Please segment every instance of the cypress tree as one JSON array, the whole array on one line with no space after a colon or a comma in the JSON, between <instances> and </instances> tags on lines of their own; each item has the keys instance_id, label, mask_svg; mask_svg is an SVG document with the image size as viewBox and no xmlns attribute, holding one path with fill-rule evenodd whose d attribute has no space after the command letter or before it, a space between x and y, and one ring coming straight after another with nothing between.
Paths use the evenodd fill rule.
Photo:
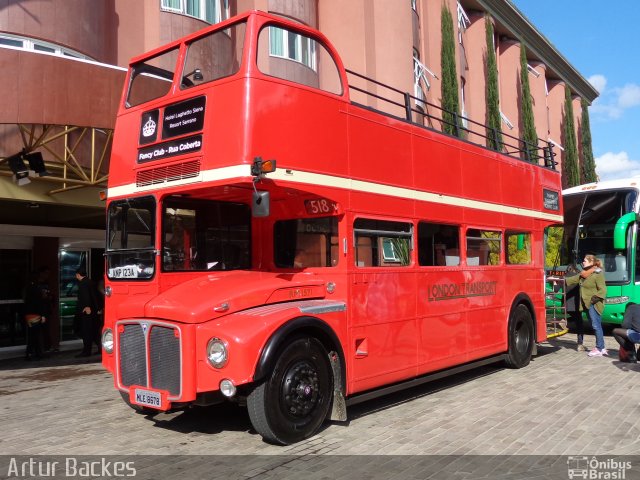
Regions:
<instances>
[{"instance_id":1,"label":"cypress tree","mask_svg":"<svg viewBox=\"0 0 640 480\"><path fill-rule=\"evenodd\" d=\"M456 55L455 38L453 26L453 20L450 11L444 5L441 14L442 45L441 46L441 67L442 75L441 88L443 115L443 132L453 135L461 135L459 116L460 110L458 87L458 81L456 69Z\"/></svg>"},{"instance_id":2,"label":"cypress tree","mask_svg":"<svg viewBox=\"0 0 640 480\"><path fill-rule=\"evenodd\" d=\"M538 152L538 140L535 123L532 100L529 82L528 69L528 65L525 46L521 43L520 56L521 100L521 116L523 128L522 136L524 143L525 158L533 162L537 162Z\"/></svg>"},{"instance_id":3,"label":"cypress tree","mask_svg":"<svg viewBox=\"0 0 640 480\"><path fill-rule=\"evenodd\" d=\"M582 169L582 182L586 183L597 182L596 168L592 147L592 142L588 109L588 105L586 100L582 98L581 103L582 110L581 125L582 133L581 137L582 155L581 161Z\"/></svg>"},{"instance_id":4,"label":"cypress tree","mask_svg":"<svg viewBox=\"0 0 640 480\"><path fill-rule=\"evenodd\" d=\"M487 131L487 146L498 151L502 150L502 142L501 121L499 101L499 92L497 63L496 59L494 43L494 32L491 18L487 15L485 18L485 25L487 49L486 64L487 77L486 82Z\"/></svg>"},{"instance_id":5,"label":"cypress tree","mask_svg":"<svg viewBox=\"0 0 640 480\"><path fill-rule=\"evenodd\" d=\"M564 135L564 141L563 176L563 188L573 187L580 183L580 177L578 167L578 156L574 117L572 104L571 91L569 87L565 85L565 106L563 127Z\"/></svg>"}]
</instances>

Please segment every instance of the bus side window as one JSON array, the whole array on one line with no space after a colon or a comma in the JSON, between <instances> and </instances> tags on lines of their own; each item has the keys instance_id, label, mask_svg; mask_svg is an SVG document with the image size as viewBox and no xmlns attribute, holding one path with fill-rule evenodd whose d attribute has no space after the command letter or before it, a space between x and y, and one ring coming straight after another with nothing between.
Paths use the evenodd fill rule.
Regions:
<instances>
[{"instance_id":1,"label":"bus side window","mask_svg":"<svg viewBox=\"0 0 640 480\"><path fill-rule=\"evenodd\" d=\"M338 68L333 58L327 49L319 42L308 36L277 26L267 26L259 33L257 66L263 74L282 79L338 95L342 94L343 88Z\"/></svg>"},{"instance_id":2,"label":"bus side window","mask_svg":"<svg viewBox=\"0 0 640 480\"><path fill-rule=\"evenodd\" d=\"M500 265L502 233L497 231L482 230L476 229L468 229L466 234L467 246L466 251L467 261L467 265L471 266L482 265Z\"/></svg>"},{"instance_id":3,"label":"bus side window","mask_svg":"<svg viewBox=\"0 0 640 480\"><path fill-rule=\"evenodd\" d=\"M371 237L358 236L356 239L356 246L355 250L356 266L363 267L368 267L372 266L372 259L373 257Z\"/></svg>"},{"instance_id":4,"label":"bus side window","mask_svg":"<svg viewBox=\"0 0 640 480\"><path fill-rule=\"evenodd\" d=\"M413 223L361 218L357 218L354 222L355 254L355 264L359 267L366 267L370 266L379 267L404 267L410 265L413 246Z\"/></svg>"},{"instance_id":5,"label":"bus side window","mask_svg":"<svg viewBox=\"0 0 640 480\"><path fill-rule=\"evenodd\" d=\"M531 264L531 234L527 232L506 232L506 252L505 259L507 264L516 265Z\"/></svg>"},{"instance_id":6,"label":"bus side window","mask_svg":"<svg viewBox=\"0 0 640 480\"><path fill-rule=\"evenodd\" d=\"M459 227L452 225L421 222L418 225L418 261L420 266L457 266L460 264L459 235Z\"/></svg>"}]
</instances>

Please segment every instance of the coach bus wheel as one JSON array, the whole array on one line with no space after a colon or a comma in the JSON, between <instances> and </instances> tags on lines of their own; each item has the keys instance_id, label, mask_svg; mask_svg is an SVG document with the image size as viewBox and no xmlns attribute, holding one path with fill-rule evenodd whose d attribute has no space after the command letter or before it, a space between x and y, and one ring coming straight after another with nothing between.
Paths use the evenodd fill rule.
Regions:
<instances>
[{"instance_id":1,"label":"coach bus wheel","mask_svg":"<svg viewBox=\"0 0 640 480\"><path fill-rule=\"evenodd\" d=\"M159 413L157 410L141 406L131 403L128 393L120 391L121 396L124 402L130 407L137 413L144 415L155 415Z\"/></svg>"},{"instance_id":2,"label":"coach bus wheel","mask_svg":"<svg viewBox=\"0 0 640 480\"><path fill-rule=\"evenodd\" d=\"M331 404L333 387L333 379L327 353L321 343L314 338L298 338L287 345L280 353L270 377L255 387L247 399L247 407L252 424L256 430L265 440L279 444L286 445L300 441L316 433L326 418Z\"/></svg>"},{"instance_id":3,"label":"coach bus wheel","mask_svg":"<svg viewBox=\"0 0 640 480\"><path fill-rule=\"evenodd\" d=\"M527 306L520 304L512 312L509 319L508 342L508 353L505 361L508 367L513 368L521 368L527 366L530 361L534 344L534 333L532 317Z\"/></svg>"}]
</instances>

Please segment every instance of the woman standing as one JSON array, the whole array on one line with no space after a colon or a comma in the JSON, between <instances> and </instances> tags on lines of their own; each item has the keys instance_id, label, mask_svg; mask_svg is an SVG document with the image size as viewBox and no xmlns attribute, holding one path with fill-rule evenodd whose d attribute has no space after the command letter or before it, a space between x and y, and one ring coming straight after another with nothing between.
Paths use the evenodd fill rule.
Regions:
<instances>
[{"instance_id":1,"label":"woman standing","mask_svg":"<svg viewBox=\"0 0 640 480\"><path fill-rule=\"evenodd\" d=\"M585 256L582 265L584 270L578 275L573 276L566 279L568 286L580 284L580 311L587 311L596 337L596 346L592 350L588 352L588 356L593 357L608 356L604 341L604 337L601 320L601 316L604 309L604 299L606 296L606 285L601 263L594 255L589 254Z\"/></svg>"}]
</instances>

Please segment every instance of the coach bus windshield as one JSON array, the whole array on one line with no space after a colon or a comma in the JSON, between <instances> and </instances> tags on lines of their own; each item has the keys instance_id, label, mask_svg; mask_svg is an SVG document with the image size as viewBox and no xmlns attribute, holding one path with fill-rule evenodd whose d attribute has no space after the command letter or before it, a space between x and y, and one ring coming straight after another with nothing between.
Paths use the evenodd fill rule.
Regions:
<instances>
[{"instance_id":1,"label":"coach bus windshield","mask_svg":"<svg viewBox=\"0 0 640 480\"><path fill-rule=\"evenodd\" d=\"M584 255L591 253L596 255L601 261L603 265L607 282L612 283L628 283L630 279L632 244L632 229L627 230L627 241L624 249L614 249L614 230L619 219L625 214L635 211L638 192L632 189L614 191L603 191L587 192L564 196L564 225L562 231L562 240L553 265L566 267L569 263L579 264Z\"/></svg>"},{"instance_id":2,"label":"coach bus windshield","mask_svg":"<svg viewBox=\"0 0 640 480\"><path fill-rule=\"evenodd\" d=\"M113 201L109 206L107 216L107 276L111 279L150 279L154 273L154 266L155 201L154 197L142 197L138 198Z\"/></svg>"}]
</instances>

